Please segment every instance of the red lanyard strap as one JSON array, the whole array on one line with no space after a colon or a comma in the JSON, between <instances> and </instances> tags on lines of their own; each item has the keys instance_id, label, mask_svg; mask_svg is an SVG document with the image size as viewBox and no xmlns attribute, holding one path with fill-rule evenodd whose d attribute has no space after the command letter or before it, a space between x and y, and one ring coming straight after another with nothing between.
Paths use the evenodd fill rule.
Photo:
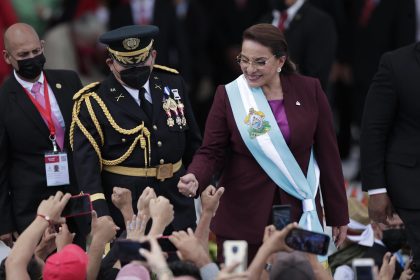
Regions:
<instances>
[{"instance_id":1,"label":"red lanyard strap","mask_svg":"<svg viewBox=\"0 0 420 280\"><path fill-rule=\"evenodd\" d=\"M26 93L39 112L43 118L47 123L50 133L50 139L51 141L55 140L55 127L52 118L51 112L51 108L49 96L48 87L45 75L44 73L44 83L43 81L44 91L45 107L44 109L41 105L28 90L24 88L25 93Z\"/></svg>"}]
</instances>

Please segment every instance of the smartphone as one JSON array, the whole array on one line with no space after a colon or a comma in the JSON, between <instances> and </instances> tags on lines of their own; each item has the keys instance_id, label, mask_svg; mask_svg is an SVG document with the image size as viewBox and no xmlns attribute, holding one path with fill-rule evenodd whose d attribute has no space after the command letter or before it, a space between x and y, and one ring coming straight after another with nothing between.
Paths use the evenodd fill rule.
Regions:
<instances>
[{"instance_id":1,"label":"smartphone","mask_svg":"<svg viewBox=\"0 0 420 280\"><path fill-rule=\"evenodd\" d=\"M293 249L297 250L311 253L319 255L327 255L330 240L329 236L325 234L306 230L299 228L293 228L286 237L285 241L288 246Z\"/></svg>"},{"instance_id":2,"label":"smartphone","mask_svg":"<svg viewBox=\"0 0 420 280\"><path fill-rule=\"evenodd\" d=\"M71 217L85 215L91 214L93 210L91 199L89 194L82 194L80 195L72 196L64 208L62 212L62 217Z\"/></svg>"},{"instance_id":3,"label":"smartphone","mask_svg":"<svg viewBox=\"0 0 420 280\"><path fill-rule=\"evenodd\" d=\"M357 258L352 261L352 267L354 272L355 278L353 279L360 280L373 280L374 278L373 268L375 264L373 259L369 258Z\"/></svg>"},{"instance_id":4,"label":"smartphone","mask_svg":"<svg viewBox=\"0 0 420 280\"><path fill-rule=\"evenodd\" d=\"M116 246L116 254L118 258L121 262L122 264L126 264L134 260L146 261L145 260L145 259L139 252L140 249L143 248L150 251L150 244L148 241L144 242L140 242L126 239L117 239L115 242L114 246Z\"/></svg>"},{"instance_id":5,"label":"smartphone","mask_svg":"<svg viewBox=\"0 0 420 280\"><path fill-rule=\"evenodd\" d=\"M234 263L239 263L239 265L235 268L234 272L242 272L246 271L247 267L247 251L248 249L247 242L243 240L226 240L223 244L223 248L225 261L225 265L228 266L232 265Z\"/></svg>"},{"instance_id":6,"label":"smartphone","mask_svg":"<svg viewBox=\"0 0 420 280\"><path fill-rule=\"evenodd\" d=\"M273 205L272 210L272 219L273 223L277 230L281 230L291 222L291 205Z\"/></svg>"},{"instance_id":7,"label":"smartphone","mask_svg":"<svg viewBox=\"0 0 420 280\"><path fill-rule=\"evenodd\" d=\"M176 252L177 250L177 248L175 246L169 239L170 236L162 236L158 238L157 237L157 241L161 248L163 252L168 252L166 253L172 252Z\"/></svg>"}]
</instances>

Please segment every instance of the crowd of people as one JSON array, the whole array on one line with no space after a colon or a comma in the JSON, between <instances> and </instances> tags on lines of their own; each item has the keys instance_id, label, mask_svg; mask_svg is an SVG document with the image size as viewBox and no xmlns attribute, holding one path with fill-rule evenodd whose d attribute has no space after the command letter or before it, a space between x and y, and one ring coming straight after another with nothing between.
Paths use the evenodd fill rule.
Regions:
<instances>
[{"instance_id":1,"label":"crowd of people","mask_svg":"<svg viewBox=\"0 0 420 280\"><path fill-rule=\"evenodd\" d=\"M417 144L420 134L415 76L420 72L418 1L365 0L355 1L281 0L263 2L250 0L214 1L119 0L103 1L35 1L28 6L13 0L2 1L0 30L4 31L0 77L0 249L7 252L0 269L0 279L172 279L186 277L191 279L360 279L359 272L368 274L367 279L420 279L419 206L416 202L418 161ZM350 132L352 126L360 130L361 163L357 178L362 180L363 199L348 198L340 159L347 158L352 143L358 146L359 134ZM295 247L288 239L298 227L320 236L330 235L333 241L326 255L313 254L322 244ZM222 264L229 259L224 245L233 240L245 240L246 248L241 262ZM290 210L290 224L283 228L273 225L274 205L287 205ZM364 260L371 264L367 271L356 268ZM73 204L83 198L88 198L88 204ZM68 212L84 206L83 211L75 214Z\"/></svg>"}]
</instances>

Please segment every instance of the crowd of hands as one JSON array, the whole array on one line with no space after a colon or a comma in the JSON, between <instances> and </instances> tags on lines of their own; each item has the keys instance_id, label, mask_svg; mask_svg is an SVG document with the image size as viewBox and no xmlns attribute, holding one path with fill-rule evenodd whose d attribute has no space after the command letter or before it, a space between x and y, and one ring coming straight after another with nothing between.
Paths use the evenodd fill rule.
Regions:
<instances>
[{"instance_id":1,"label":"crowd of hands","mask_svg":"<svg viewBox=\"0 0 420 280\"><path fill-rule=\"evenodd\" d=\"M42 201L37 210L37 216L30 226L22 233L16 241L6 261L6 279L30 279L26 269L28 264L33 257L42 267L46 260L53 252L62 250L65 246L72 243L75 235L70 232L61 214L71 195L67 193L57 192L56 195ZM137 215L133 210L131 193L127 188L114 187L112 197L112 202L121 212L126 222L127 239L141 242L150 241L150 250L140 249L140 253L146 260L145 266L160 279L173 279L166 260L166 253L162 252L157 240L174 218L174 211L173 206L168 199L162 196L157 196L152 188L147 187L140 196L137 203ZM202 209L200 219L194 232L190 227L185 231L174 231L168 239L176 246L178 257L183 261L191 262L199 269L214 263L209 255L208 244L211 219L215 214L224 191L223 186L217 189L210 185L200 195ZM255 257L245 272L233 272L239 263L226 266L217 267L217 273L214 279L222 280L227 279L269 279L269 274L264 268L267 263L272 263L276 261L276 253L293 251L285 244L285 238L291 229L298 227L297 223L292 223L279 232L274 226L270 225L265 228L263 242ZM91 225L91 243L87 252L89 260L87 270L87 279L97 279L106 244L114 241L119 229L109 216L98 217L93 210ZM377 279L391 279L394 274L396 257L388 253L384 256L382 268L376 270ZM324 268L319 262L316 255L305 253L317 279L333 279L329 270ZM151 220L152 224L146 235L146 225ZM113 267L121 269L121 265L117 262ZM49 216L49 221L44 218Z\"/></svg>"}]
</instances>

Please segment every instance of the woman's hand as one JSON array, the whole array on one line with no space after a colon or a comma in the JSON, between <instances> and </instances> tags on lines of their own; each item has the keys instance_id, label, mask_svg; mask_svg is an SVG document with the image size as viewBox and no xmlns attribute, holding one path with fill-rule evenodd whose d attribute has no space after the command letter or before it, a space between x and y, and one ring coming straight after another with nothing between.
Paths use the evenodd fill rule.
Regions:
<instances>
[{"instance_id":1,"label":"woman's hand","mask_svg":"<svg viewBox=\"0 0 420 280\"><path fill-rule=\"evenodd\" d=\"M198 189L199 185L197 180L194 174L190 173L187 174L181 177L178 183L178 188L179 192L185 196L190 197L195 197L197 189Z\"/></svg>"}]
</instances>

